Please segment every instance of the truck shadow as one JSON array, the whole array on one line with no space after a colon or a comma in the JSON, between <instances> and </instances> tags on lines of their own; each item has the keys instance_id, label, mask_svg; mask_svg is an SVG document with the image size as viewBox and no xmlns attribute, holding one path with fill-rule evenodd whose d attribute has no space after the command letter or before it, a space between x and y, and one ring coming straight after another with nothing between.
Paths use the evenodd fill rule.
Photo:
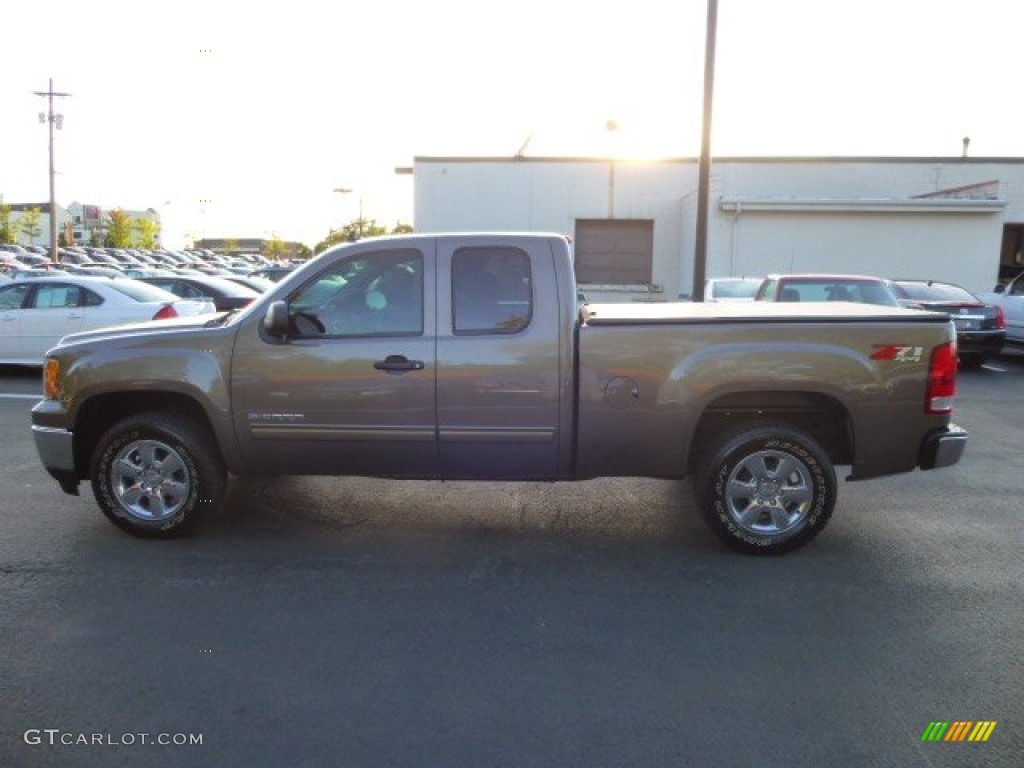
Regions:
<instances>
[{"instance_id":1,"label":"truck shadow","mask_svg":"<svg viewBox=\"0 0 1024 768\"><path fill-rule=\"evenodd\" d=\"M691 495L690 483L629 478L610 478L571 483L535 483L403 481L370 478L280 477L240 477L233 477L227 501L218 515L203 526L204 535L237 535L240 531L272 528L283 534L288 529L302 530L313 526L321 532L409 532L480 531L657 540L704 540L717 547L705 529Z\"/></svg>"}]
</instances>

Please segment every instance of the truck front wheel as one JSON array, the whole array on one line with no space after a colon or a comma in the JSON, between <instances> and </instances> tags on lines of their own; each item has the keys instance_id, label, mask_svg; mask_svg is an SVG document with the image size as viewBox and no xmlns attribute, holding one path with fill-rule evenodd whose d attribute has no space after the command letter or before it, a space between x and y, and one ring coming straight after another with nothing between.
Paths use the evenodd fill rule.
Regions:
<instances>
[{"instance_id":1,"label":"truck front wheel","mask_svg":"<svg viewBox=\"0 0 1024 768\"><path fill-rule=\"evenodd\" d=\"M187 418L172 413L152 412L130 416L114 424L100 439L93 455L91 474L94 495L103 512L115 525L132 534L148 537L168 537L184 533L197 523L205 512L218 506L223 498L226 485L226 470L208 432Z\"/></svg>"},{"instance_id":2,"label":"truck front wheel","mask_svg":"<svg viewBox=\"0 0 1024 768\"><path fill-rule=\"evenodd\" d=\"M723 435L714 443L695 476L694 487L698 502L711 528L731 547L745 552L759 554L781 554L806 544L826 526L834 510L837 492L835 471L826 454L813 438L799 430L780 424L765 424L746 428Z\"/></svg>"}]
</instances>

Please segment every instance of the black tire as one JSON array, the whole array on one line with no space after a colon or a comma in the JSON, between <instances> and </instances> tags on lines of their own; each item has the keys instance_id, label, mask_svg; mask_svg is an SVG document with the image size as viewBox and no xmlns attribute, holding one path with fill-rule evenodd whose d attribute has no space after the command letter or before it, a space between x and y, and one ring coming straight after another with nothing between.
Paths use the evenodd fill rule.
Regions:
<instances>
[{"instance_id":1,"label":"black tire","mask_svg":"<svg viewBox=\"0 0 1024 768\"><path fill-rule=\"evenodd\" d=\"M220 507L226 488L226 469L209 432L189 418L175 413L162 411L137 414L118 421L100 439L93 454L91 473L94 496L105 515L118 527L135 535L153 538L166 538L186 533L207 513Z\"/></svg>"},{"instance_id":2,"label":"black tire","mask_svg":"<svg viewBox=\"0 0 1024 768\"><path fill-rule=\"evenodd\" d=\"M771 555L781 554L805 545L826 526L834 510L837 494L835 471L827 455L812 437L801 431L784 424L767 423L748 427L722 435L712 445L694 478L694 492L708 524L730 547L748 553Z\"/></svg>"}]
</instances>

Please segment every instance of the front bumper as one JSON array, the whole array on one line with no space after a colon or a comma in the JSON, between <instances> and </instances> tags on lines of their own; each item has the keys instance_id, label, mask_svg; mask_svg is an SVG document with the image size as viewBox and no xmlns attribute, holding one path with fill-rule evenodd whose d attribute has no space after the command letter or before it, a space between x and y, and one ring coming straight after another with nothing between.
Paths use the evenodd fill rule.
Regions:
<instances>
[{"instance_id":1,"label":"front bumper","mask_svg":"<svg viewBox=\"0 0 1024 768\"><path fill-rule=\"evenodd\" d=\"M36 425L31 425L32 433L39 456L45 469L58 482L66 494L78 495L78 485L81 479L75 469L73 446L73 434L67 430Z\"/></svg>"},{"instance_id":2,"label":"front bumper","mask_svg":"<svg viewBox=\"0 0 1024 768\"><path fill-rule=\"evenodd\" d=\"M968 439L968 432L954 423L929 434L922 443L918 465L922 470L926 470L950 466L957 463L963 455Z\"/></svg>"}]
</instances>

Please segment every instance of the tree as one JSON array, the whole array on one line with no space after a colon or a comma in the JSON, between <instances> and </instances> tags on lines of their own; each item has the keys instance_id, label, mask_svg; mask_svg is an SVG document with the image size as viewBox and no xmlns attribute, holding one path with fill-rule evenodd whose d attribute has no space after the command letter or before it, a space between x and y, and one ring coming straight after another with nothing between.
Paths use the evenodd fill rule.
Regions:
<instances>
[{"instance_id":1,"label":"tree","mask_svg":"<svg viewBox=\"0 0 1024 768\"><path fill-rule=\"evenodd\" d=\"M236 238L227 238L224 242L223 250L226 255L235 255L240 249L240 241Z\"/></svg>"},{"instance_id":2,"label":"tree","mask_svg":"<svg viewBox=\"0 0 1024 768\"><path fill-rule=\"evenodd\" d=\"M132 225L129 215L121 209L113 209L108 214L108 230L106 238L106 245L109 247L124 248L132 246Z\"/></svg>"},{"instance_id":3,"label":"tree","mask_svg":"<svg viewBox=\"0 0 1024 768\"><path fill-rule=\"evenodd\" d=\"M316 244L314 248L314 253L318 254L340 243L349 242L345 229L344 228L336 230L332 230L325 239Z\"/></svg>"},{"instance_id":4,"label":"tree","mask_svg":"<svg viewBox=\"0 0 1024 768\"><path fill-rule=\"evenodd\" d=\"M15 229L12 223L12 212L10 206L5 204L0 204L0 243L6 243L8 244L16 242L16 234Z\"/></svg>"},{"instance_id":5,"label":"tree","mask_svg":"<svg viewBox=\"0 0 1024 768\"><path fill-rule=\"evenodd\" d=\"M155 222L147 218L139 218L133 224L137 239L137 246L142 248L151 249L155 248L159 233L159 228Z\"/></svg>"},{"instance_id":6,"label":"tree","mask_svg":"<svg viewBox=\"0 0 1024 768\"><path fill-rule=\"evenodd\" d=\"M387 228L381 225L374 219L367 219L360 217L348 223L340 229L331 231L327 237L315 246L314 253L319 253L332 246L347 242L355 242L367 237L373 237L389 234ZM391 234L409 233L413 231L411 226L397 222L395 227L391 230Z\"/></svg>"},{"instance_id":7,"label":"tree","mask_svg":"<svg viewBox=\"0 0 1024 768\"><path fill-rule=\"evenodd\" d=\"M38 206L25 211L18 224L21 233L27 237L30 244L41 235L42 231L41 224L41 210Z\"/></svg>"},{"instance_id":8,"label":"tree","mask_svg":"<svg viewBox=\"0 0 1024 768\"><path fill-rule=\"evenodd\" d=\"M262 255L274 261L280 260L285 254L286 250L286 244L275 231L270 239L264 242L262 250Z\"/></svg>"}]
</instances>

